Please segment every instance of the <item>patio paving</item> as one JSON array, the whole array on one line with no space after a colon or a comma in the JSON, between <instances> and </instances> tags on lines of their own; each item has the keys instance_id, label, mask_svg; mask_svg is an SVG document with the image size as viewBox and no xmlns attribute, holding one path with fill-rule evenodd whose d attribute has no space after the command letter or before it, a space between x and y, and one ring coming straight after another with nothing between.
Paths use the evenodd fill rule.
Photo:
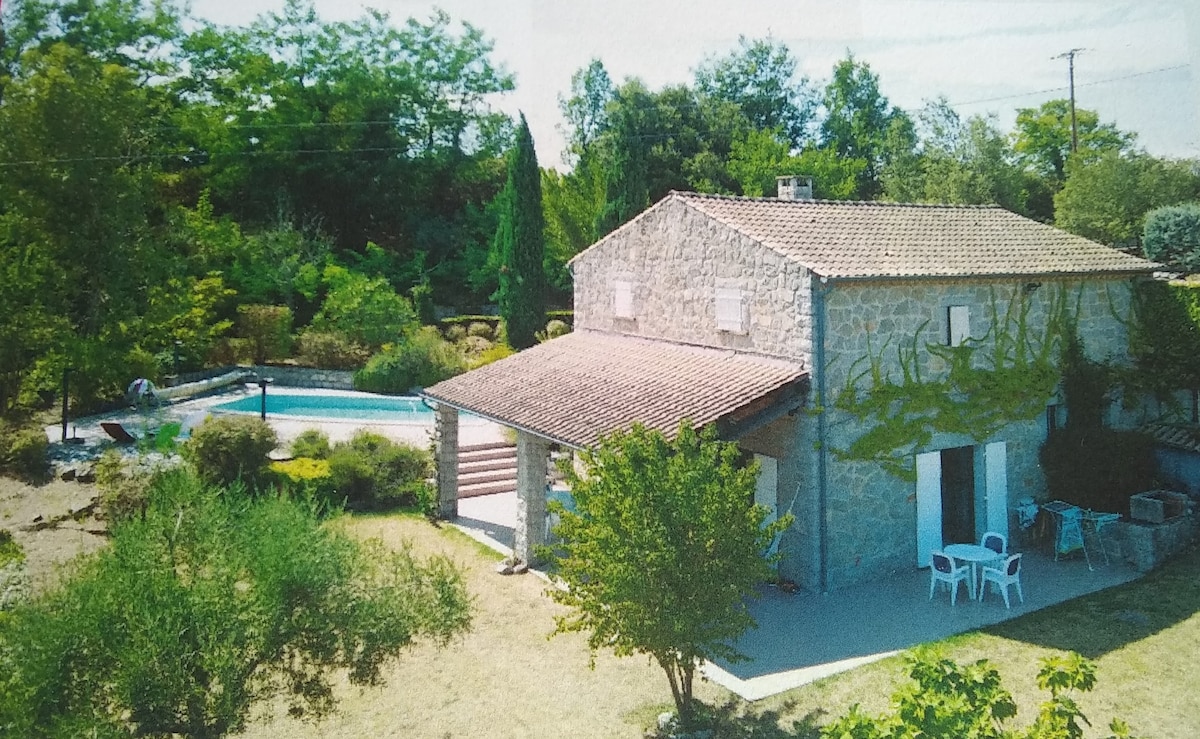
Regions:
<instances>
[{"instance_id":1,"label":"patio paving","mask_svg":"<svg viewBox=\"0 0 1200 739\"><path fill-rule=\"evenodd\" d=\"M1092 571L1079 553L1058 561L1037 551L1024 551L1021 579L1025 597L1021 603L1014 588L1010 588L1011 609L1005 609L1002 597L990 588L982 602L969 599L965 584L960 585L957 605L951 606L948 592L943 585L929 599L929 572L913 566L885 580L836 590L828 594L805 592L789 594L772 587L762 587L760 597L749 605L759 628L749 631L735 644L751 661L735 664L705 664L702 669L704 676L748 700L758 700L897 653L916 646L1012 619L1021 615L1135 579L1138 573L1115 557L1109 565L1097 564ZM515 517L516 493L506 493L459 500L457 527L501 553L511 553Z\"/></svg>"}]
</instances>

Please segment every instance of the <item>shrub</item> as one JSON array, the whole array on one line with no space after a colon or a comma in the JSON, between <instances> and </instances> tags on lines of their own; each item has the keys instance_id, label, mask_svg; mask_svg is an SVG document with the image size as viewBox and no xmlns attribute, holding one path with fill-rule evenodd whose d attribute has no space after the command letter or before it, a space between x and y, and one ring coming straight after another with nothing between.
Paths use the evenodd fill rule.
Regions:
<instances>
[{"instance_id":1,"label":"shrub","mask_svg":"<svg viewBox=\"0 0 1200 739\"><path fill-rule=\"evenodd\" d=\"M343 333L336 331L320 331L308 328L298 336L298 358L302 364L319 368L344 370L361 368L371 356L367 348L351 339Z\"/></svg>"},{"instance_id":2,"label":"shrub","mask_svg":"<svg viewBox=\"0 0 1200 739\"><path fill-rule=\"evenodd\" d=\"M496 343L485 350L471 356L468 360L468 369L474 369L514 354L515 350L506 343Z\"/></svg>"},{"instance_id":3,"label":"shrub","mask_svg":"<svg viewBox=\"0 0 1200 739\"><path fill-rule=\"evenodd\" d=\"M546 339L552 339L570 333L571 329L563 320L554 319L549 321L546 325L544 334Z\"/></svg>"},{"instance_id":4,"label":"shrub","mask_svg":"<svg viewBox=\"0 0 1200 739\"><path fill-rule=\"evenodd\" d=\"M121 453L115 450L107 450L96 463L96 483L100 490L99 503L101 517L111 525L131 519L144 517L148 502L148 493L152 479L151 474L127 472Z\"/></svg>"},{"instance_id":5,"label":"shrub","mask_svg":"<svg viewBox=\"0 0 1200 739\"><path fill-rule=\"evenodd\" d=\"M412 388L431 385L460 373L466 368L462 356L455 346L444 340L434 327L425 327L405 337L402 342L371 358L364 368L354 374L354 387L359 390L383 393L404 393Z\"/></svg>"},{"instance_id":6,"label":"shrub","mask_svg":"<svg viewBox=\"0 0 1200 739\"><path fill-rule=\"evenodd\" d=\"M452 342L457 342L463 339L467 336L467 328L458 323L448 325L444 332L446 339Z\"/></svg>"},{"instance_id":7,"label":"shrub","mask_svg":"<svg viewBox=\"0 0 1200 739\"><path fill-rule=\"evenodd\" d=\"M0 472L30 480L44 480L48 473L48 459L49 441L44 429L29 423L2 422L0 426Z\"/></svg>"},{"instance_id":8,"label":"shrub","mask_svg":"<svg viewBox=\"0 0 1200 739\"><path fill-rule=\"evenodd\" d=\"M467 335L484 338L490 340L494 337L494 329L490 324L482 322L471 322L467 329Z\"/></svg>"},{"instance_id":9,"label":"shrub","mask_svg":"<svg viewBox=\"0 0 1200 739\"><path fill-rule=\"evenodd\" d=\"M366 431L358 431L350 441L336 444L328 460L332 485L337 495L344 498L348 507L358 509L380 509L401 506L420 506L425 509L431 502L432 494L428 480L434 468L429 451L406 444L393 442L385 437Z\"/></svg>"},{"instance_id":10,"label":"shrub","mask_svg":"<svg viewBox=\"0 0 1200 739\"><path fill-rule=\"evenodd\" d=\"M292 325L292 311L285 306L251 305L238 306L238 323L240 335L249 342L255 364L261 364L269 360L286 357L289 352L290 336Z\"/></svg>"},{"instance_id":11,"label":"shrub","mask_svg":"<svg viewBox=\"0 0 1200 739\"><path fill-rule=\"evenodd\" d=\"M313 459L327 459L331 451L330 441L327 435L318 429L308 429L301 433L292 443L291 450L294 457L305 457Z\"/></svg>"},{"instance_id":12,"label":"shrub","mask_svg":"<svg viewBox=\"0 0 1200 739\"><path fill-rule=\"evenodd\" d=\"M1200 204L1186 203L1179 205L1162 207L1145 214L1143 233L1143 251L1146 257L1189 273L1200 272Z\"/></svg>"},{"instance_id":13,"label":"shrub","mask_svg":"<svg viewBox=\"0 0 1200 739\"><path fill-rule=\"evenodd\" d=\"M25 556L22 547L14 539L12 535L8 530L0 529L0 569L13 561L18 562L24 561Z\"/></svg>"},{"instance_id":14,"label":"shrub","mask_svg":"<svg viewBox=\"0 0 1200 739\"><path fill-rule=\"evenodd\" d=\"M338 503L334 498L336 493L331 474L331 466L329 460L299 457L291 460L272 462L269 467L279 477L286 481L286 487L303 498L315 501L325 507Z\"/></svg>"},{"instance_id":15,"label":"shrub","mask_svg":"<svg viewBox=\"0 0 1200 739\"><path fill-rule=\"evenodd\" d=\"M1072 429L1068 428L1052 433L1041 448L1040 459L1050 495L1083 508L1128 514L1129 498L1132 494L1152 488L1156 473L1156 465L1151 440L1142 433L1099 428Z\"/></svg>"},{"instance_id":16,"label":"shrub","mask_svg":"<svg viewBox=\"0 0 1200 739\"><path fill-rule=\"evenodd\" d=\"M274 431L267 423L256 417L248 416L224 416L207 419L193 431L191 439L183 445L184 457L193 464L201 477L214 484L228 485L240 479L248 485L253 485L262 480L268 464L267 454L277 445L277 437Z\"/></svg>"}]
</instances>

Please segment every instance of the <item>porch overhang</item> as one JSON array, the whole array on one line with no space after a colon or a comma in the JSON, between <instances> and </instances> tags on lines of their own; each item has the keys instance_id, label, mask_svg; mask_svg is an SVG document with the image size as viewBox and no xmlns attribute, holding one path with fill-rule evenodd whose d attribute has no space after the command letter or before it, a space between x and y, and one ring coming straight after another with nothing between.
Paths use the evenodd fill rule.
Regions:
<instances>
[{"instance_id":1,"label":"porch overhang","mask_svg":"<svg viewBox=\"0 0 1200 739\"><path fill-rule=\"evenodd\" d=\"M433 403L441 403L573 448L591 447L603 436L638 423L672 437L684 418L698 427L715 422L726 438L734 438L798 408L808 387L809 372L798 362L726 350L580 329L425 389L421 394Z\"/></svg>"}]
</instances>

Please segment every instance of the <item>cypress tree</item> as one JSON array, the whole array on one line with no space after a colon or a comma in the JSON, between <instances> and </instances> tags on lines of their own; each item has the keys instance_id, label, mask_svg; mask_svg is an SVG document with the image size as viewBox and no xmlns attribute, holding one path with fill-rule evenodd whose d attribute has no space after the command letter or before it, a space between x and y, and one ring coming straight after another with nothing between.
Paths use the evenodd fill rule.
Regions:
<instances>
[{"instance_id":1,"label":"cypress tree","mask_svg":"<svg viewBox=\"0 0 1200 739\"><path fill-rule=\"evenodd\" d=\"M521 114L516 143L508 158L506 186L501 195L500 219L495 242L500 259L498 300L500 313L505 322L509 344L517 349L527 348L536 343L535 333L545 324L544 233L544 219L542 207L541 176L531 135L525 117Z\"/></svg>"}]
</instances>

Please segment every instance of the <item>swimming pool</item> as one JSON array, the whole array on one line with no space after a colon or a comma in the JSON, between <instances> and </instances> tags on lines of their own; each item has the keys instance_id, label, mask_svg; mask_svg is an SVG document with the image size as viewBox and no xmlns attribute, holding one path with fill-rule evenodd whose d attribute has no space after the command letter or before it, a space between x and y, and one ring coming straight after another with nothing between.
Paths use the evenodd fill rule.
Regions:
<instances>
[{"instance_id":1,"label":"swimming pool","mask_svg":"<svg viewBox=\"0 0 1200 739\"><path fill-rule=\"evenodd\" d=\"M272 391L267 394L267 415L271 415L397 423L433 423L434 411L423 404L420 398L413 396L396 396L301 394ZM261 412L262 397L256 394L213 406L211 410L218 412L251 413L257 414Z\"/></svg>"}]
</instances>

